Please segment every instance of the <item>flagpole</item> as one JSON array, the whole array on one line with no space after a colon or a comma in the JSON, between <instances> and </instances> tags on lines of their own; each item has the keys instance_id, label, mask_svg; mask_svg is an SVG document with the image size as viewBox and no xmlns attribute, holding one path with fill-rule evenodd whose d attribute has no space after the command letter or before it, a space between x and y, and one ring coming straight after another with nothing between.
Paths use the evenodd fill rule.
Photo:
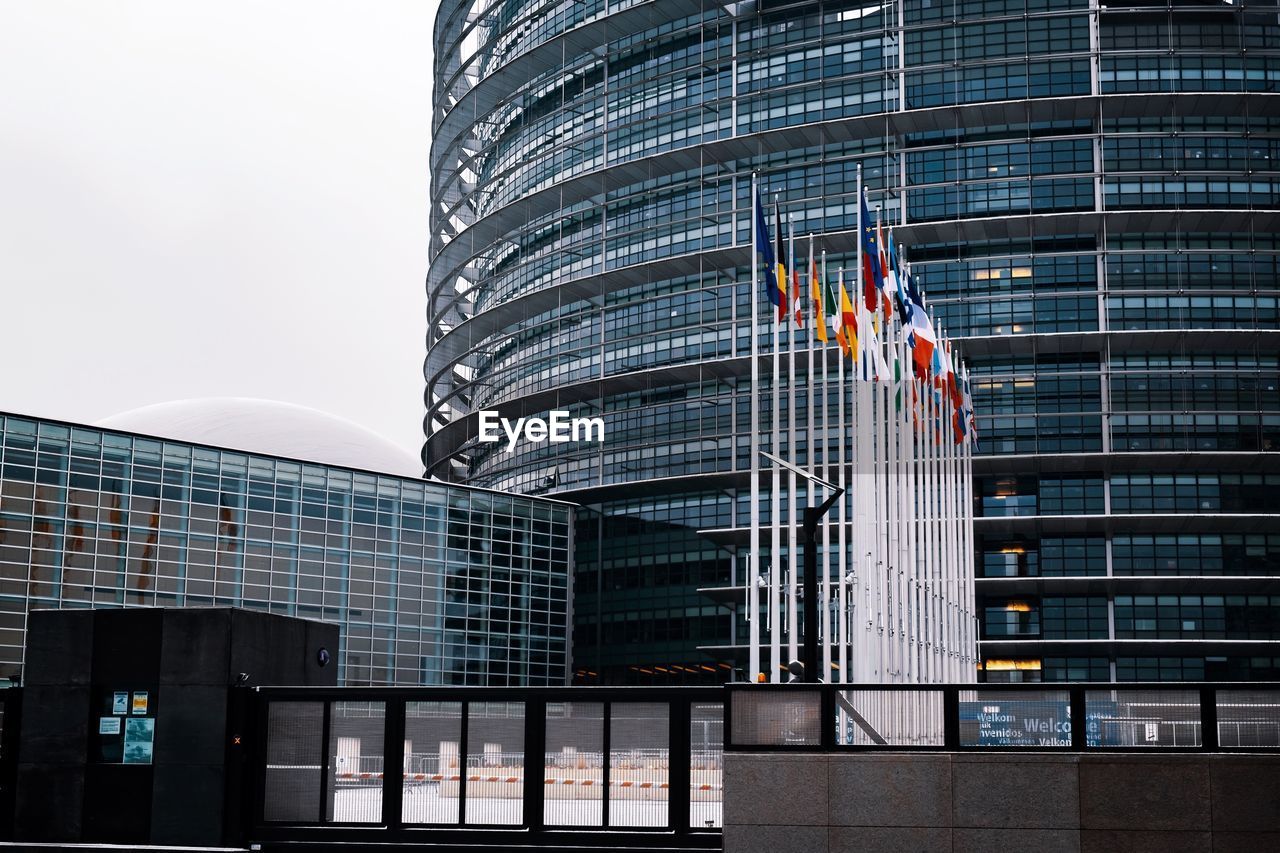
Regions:
<instances>
[{"instance_id":1,"label":"flagpole","mask_svg":"<svg viewBox=\"0 0 1280 853\"><path fill-rule=\"evenodd\" d=\"M965 552L969 562L969 582L968 586L969 618L966 622L969 629L969 639L968 650L973 659L966 680L970 683L978 680L978 615L977 588L977 542L974 538L973 527L973 452L978 443L977 420L973 410L973 392L969 385L969 366L965 364L964 377L964 387L965 401L968 405L968 432L965 436L964 496L965 532L969 538L969 545Z\"/></svg>"},{"instance_id":2,"label":"flagpole","mask_svg":"<svg viewBox=\"0 0 1280 853\"><path fill-rule=\"evenodd\" d=\"M759 337L758 321L759 311L759 273L760 261L755 256L759 238L757 216L759 205L758 176L753 172L751 219L752 247L751 267L752 271L750 304L751 308L750 368L751 372L750 401L750 537L747 566L744 570L744 582L746 586L747 614L749 633L749 659L747 676L749 681L755 682L760 671L759 600L759 588L757 582L759 576L760 528L759 506L760 502L759 466L760 460Z\"/></svg>"},{"instance_id":3,"label":"flagpole","mask_svg":"<svg viewBox=\"0 0 1280 853\"><path fill-rule=\"evenodd\" d=\"M818 303L822 295L815 278L814 237L811 232L809 239L809 253L808 276L810 309L809 314L808 383L808 408L807 441L809 470L812 475L828 482L825 444L821 445L815 430L818 424L816 414L818 379L815 373L815 352L819 345L818 326L823 321ZM829 541L829 530L825 513L822 522L822 552L817 563L820 573L819 626L805 626L805 630L819 630L821 669L821 678L831 682L830 652L827 643L829 635L829 579L827 568ZM825 347L822 352L822 386L823 392L822 441L825 442L826 411L825 400ZM819 469L818 458L820 445L822 461ZM817 547L817 542L807 543L805 547ZM825 252L822 266L825 273Z\"/></svg>"},{"instance_id":4,"label":"flagpole","mask_svg":"<svg viewBox=\"0 0 1280 853\"><path fill-rule=\"evenodd\" d=\"M838 521L837 535L838 541L837 558L837 628L834 639L836 643L838 663L842 681L850 684L856 680L851 668L847 646L849 631L848 585L846 578L849 573L848 523L849 509L852 497L847 488L848 484L846 461L847 431L845 413L845 355L842 351L837 358L837 385L836 390L837 412L836 444L838 483L842 493L837 503ZM843 267L838 272L837 297L838 305L837 312L843 331L843 305L840 301L843 294Z\"/></svg>"},{"instance_id":5,"label":"flagpole","mask_svg":"<svg viewBox=\"0 0 1280 853\"><path fill-rule=\"evenodd\" d=\"M788 434L788 459L794 465L797 461L796 410L797 405L795 363L795 333L794 312L799 303L795 262L794 237L794 216L788 215L788 301L786 314L788 378L787 386ZM788 546L787 597L788 663L799 659L799 639L800 627L798 617L799 566L797 540L797 498L798 480L796 472L791 469L788 480L788 521L787 532ZM813 676L809 673L805 673L806 679ZM805 626L805 631L810 630L810 626Z\"/></svg>"},{"instance_id":6,"label":"flagpole","mask_svg":"<svg viewBox=\"0 0 1280 853\"><path fill-rule=\"evenodd\" d=\"M779 597L780 591L780 556L781 552L780 529L780 486L781 470L774 464L771 468L770 543L770 607L771 617L770 650L771 682L781 683L782 664L780 660L782 626ZM776 316L773 323L772 382L772 402L770 451L776 454L780 452L778 437L780 433L780 357L781 335L779 320ZM778 201L775 195L775 225L779 230L778 238L780 250L781 222L778 212ZM775 260L775 276L778 276L778 267L782 267L783 260L779 252ZM774 282L776 286L784 281L786 273L784 269L779 281ZM779 292L780 301L785 299L785 293Z\"/></svg>"},{"instance_id":7,"label":"flagpole","mask_svg":"<svg viewBox=\"0 0 1280 853\"><path fill-rule=\"evenodd\" d=\"M860 521L865 511L865 496L862 491L861 476L861 462L862 448L861 435L863 419L857 387L860 355L858 351L864 339L863 329L858 328L858 346L854 348L855 365L851 396L854 437L852 478L855 491L851 549L854 559L856 583L865 589L867 581L863 555L866 546ZM855 280L861 286L855 288L855 302L859 309L854 312L855 318L860 318L863 304L863 229L865 225L862 217L863 181L863 164L859 162L856 169L857 215L857 229L858 237L856 241ZM865 656L862 652L866 643L859 643L855 650L854 644L865 631L851 631L850 642L851 665L857 681L863 682L867 681ZM853 591L854 603L852 609L856 614L857 589ZM853 623L859 626L868 616L862 616ZM860 322L855 319L855 326L861 326Z\"/></svg>"}]
</instances>

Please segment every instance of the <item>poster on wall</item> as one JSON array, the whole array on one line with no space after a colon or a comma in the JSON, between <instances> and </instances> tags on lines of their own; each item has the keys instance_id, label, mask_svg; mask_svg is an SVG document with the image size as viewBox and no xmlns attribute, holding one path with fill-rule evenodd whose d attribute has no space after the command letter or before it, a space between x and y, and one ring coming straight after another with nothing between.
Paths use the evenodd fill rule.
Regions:
<instances>
[{"instance_id":1,"label":"poster on wall","mask_svg":"<svg viewBox=\"0 0 1280 853\"><path fill-rule=\"evenodd\" d=\"M132 714L142 716L147 714L149 700L149 696L148 692L142 691L135 691L132 695Z\"/></svg>"},{"instance_id":2,"label":"poster on wall","mask_svg":"<svg viewBox=\"0 0 1280 853\"><path fill-rule=\"evenodd\" d=\"M120 734L121 728L121 721L119 717L113 716L105 716L99 718L99 729L98 731L100 735L116 735Z\"/></svg>"},{"instance_id":3,"label":"poster on wall","mask_svg":"<svg viewBox=\"0 0 1280 853\"><path fill-rule=\"evenodd\" d=\"M125 721L125 732L123 752L123 764L152 764L155 723L154 718L130 718Z\"/></svg>"},{"instance_id":4,"label":"poster on wall","mask_svg":"<svg viewBox=\"0 0 1280 853\"><path fill-rule=\"evenodd\" d=\"M125 715L128 713L129 699L129 693L126 691L113 691L112 714Z\"/></svg>"}]
</instances>

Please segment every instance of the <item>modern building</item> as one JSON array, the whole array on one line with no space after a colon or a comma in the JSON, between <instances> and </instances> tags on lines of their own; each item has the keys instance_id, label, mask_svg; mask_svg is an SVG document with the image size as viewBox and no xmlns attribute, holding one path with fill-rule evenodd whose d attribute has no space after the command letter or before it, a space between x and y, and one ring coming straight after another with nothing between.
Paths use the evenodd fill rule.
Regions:
<instances>
[{"instance_id":1,"label":"modern building","mask_svg":"<svg viewBox=\"0 0 1280 853\"><path fill-rule=\"evenodd\" d=\"M579 518L574 650L579 680L678 680L720 676L743 640L740 616L697 592L742 583L741 537L706 537L699 530L742 530L749 465L750 191L753 172L799 235L815 234L830 263L852 265L857 167L974 376L981 443L975 466L982 652L987 680L1280 678L1280 388L1280 15L1274 1L1099 5L1082 0L726 2L687 0L558 4L444 2L437 18L424 461L428 474L480 486L559 496L591 508ZM606 419L604 446L477 444L476 413L487 408L522 416L559 408Z\"/></svg>"},{"instance_id":2,"label":"modern building","mask_svg":"<svg viewBox=\"0 0 1280 853\"><path fill-rule=\"evenodd\" d=\"M133 432L6 414L0 420L0 676L21 679L27 616L33 609L235 606L337 623L342 647L334 650L340 684L385 684L554 685L567 682L571 506L548 499L515 496L355 468L363 460L402 470L417 467L413 457L358 427L312 410L258 401L188 401L111 418ZM295 459L242 449L277 446L275 437L295 449ZM199 435L199 443L175 439L176 434Z\"/></svg>"}]
</instances>

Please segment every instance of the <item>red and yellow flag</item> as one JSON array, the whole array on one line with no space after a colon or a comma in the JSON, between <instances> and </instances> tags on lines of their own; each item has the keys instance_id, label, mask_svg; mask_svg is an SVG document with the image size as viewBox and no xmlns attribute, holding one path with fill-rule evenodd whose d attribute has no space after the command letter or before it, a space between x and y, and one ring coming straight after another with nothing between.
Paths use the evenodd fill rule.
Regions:
<instances>
[{"instance_id":1,"label":"red and yellow flag","mask_svg":"<svg viewBox=\"0 0 1280 853\"><path fill-rule=\"evenodd\" d=\"M818 271L814 261L812 239L810 243L809 274L811 303L813 307L814 319L814 329L818 340L825 344L829 343L823 308L824 295L822 291L823 285L818 276Z\"/></svg>"}]
</instances>

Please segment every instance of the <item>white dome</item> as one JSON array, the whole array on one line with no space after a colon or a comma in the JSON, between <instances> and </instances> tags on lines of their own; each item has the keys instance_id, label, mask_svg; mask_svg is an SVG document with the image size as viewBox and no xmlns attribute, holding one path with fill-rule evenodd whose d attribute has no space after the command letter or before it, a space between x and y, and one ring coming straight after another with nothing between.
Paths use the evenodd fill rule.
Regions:
<instances>
[{"instance_id":1,"label":"white dome","mask_svg":"<svg viewBox=\"0 0 1280 853\"><path fill-rule=\"evenodd\" d=\"M374 432L344 419L307 407L275 401L247 398L206 398L175 401L147 406L120 413L97 422L98 427L132 432L196 444L202 444L248 452L417 478L422 476L422 466L417 458Z\"/></svg>"}]
</instances>

